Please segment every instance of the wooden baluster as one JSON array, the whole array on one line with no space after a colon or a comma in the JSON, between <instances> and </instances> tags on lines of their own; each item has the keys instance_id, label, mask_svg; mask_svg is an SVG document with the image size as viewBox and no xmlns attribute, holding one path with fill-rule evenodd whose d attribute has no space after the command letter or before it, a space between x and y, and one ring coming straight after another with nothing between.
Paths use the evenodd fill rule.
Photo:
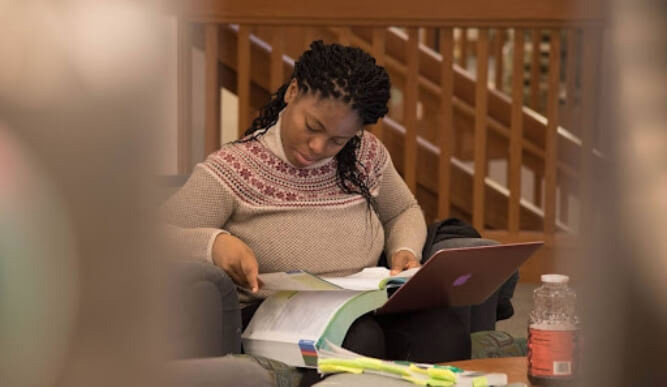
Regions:
<instances>
[{"instance_id":1,"label":"wooden baluster","mask_svg":"<svg viewBox=\"0 0 667 387\"><path fill-rule=\"evenodd\" d=\"M238 107L238 134L239 138L243 137L245 131L249 128L250 112L250 34L249 27L245 25L240 25L238 30L237 49L237 85Z\"/></svg>"},{"instance_id":2,"label":"wooden baluster","mask_svg":"<svg viewBox=\"0 0 667 387\"><path fill-rule=\"evenodd\" d=\"M520 223L521 172L522 159L523 123L523 83L524 71L523 67L524 55L524 29L515 29L513 51L512 82L512 102L510 143L509 158L508 185L510 193L508 215L508 228L511 234L515 234L519 233Z\"/></svg>"},{"instance_id":3,"label":"wooden baluster","mask_svg":"<svg viewBox=\"0 0 667 387\"><path fill-rule=\"evenodd\" d=\"M381 27L379 28L374 28L372 35L372 55L376 58L376 63L380 66L384 66L385 49L386 41L386 28ZM371 127L371 132L375 134L380 141L384 141L384 136L383 129L384 131L383 122L381 118L376 124Z\"/></svg>"},{"instance_id":4,"label":"wooden baluster","mask_svg":"<svg viewBox=\"0 0 667 387\"><path fill-rule=\"evenodd\" d=\"M440 156L439 163L438 200L438 219L444 219L450 216L451 194L451 160L453 149L454 134L453 127L453 111L452 104L454 83L453 60L454 45L453 36L453 29L450 27L442 27L439 32L439 39L440 53L442 58L441 67L441 80L440 84L441 90L440 121L441 133L439 139Z\"/></svg>"},{"instance_id":5,"label":"wooden baluster","mask_svg":"<svg viewBox=\"0 0 667 387\"><path fill-rule=\"evenodd\" d=\"M533 195L534 195L533 199L535 207L541 208L543 204L542 198L543 194L542 184L544 179L544 175L538 171L534 171L533 190Z\"/></svg>"},{"instance_id":6,"label":"wooden baluster","mask_svg":"<svg viewBox=\"0 0 667 387\"><path fill-rule=\"evenodd\" d=\"M351 44L350 40L350 36L351 32L349 27L341 27L339 28L338 29L338 39L340 44L345 46L349 46Z\"/></svg>"},{"instance_id":7,"label":"wooden baluster","mask_svg":"<svg viewBox=\"0 0 667 387\"><path fill-rule=\"evenodd\" d=\"M581 133L580 137L582 143L580 161L581 168L580 183L580 206L582 210L579 230L590 230L594 204L592 199L594 158L593 149L593 142L597 121L597 101L599 96L600 76L599 70L602 44L602 34L600 30L592 26L583 30L582 44L582 89L581 110L582 114Z\"/></svg>"},{"instance_id":8,"label":"wooden baluster","mask_svg":"<svg viewBox=\"0 0 667 387\"><path fill-rule=\"evenodd\" d=\"M177 24L177 101L178 105L177 109L178 115L177 148L177 173L186 175L190 173L192 169L192 27L190 23L183 19L179 18Z\"/></svg>"},{"instance_id":9,"label":"wooden baluster","mask_svg":"<svg viewBox=\"0 0 667 387\"><path fill-rule=\"evenodd\" d=\"M439 37L439 29L437 28L426 28L425 43L426 46L435 51L439 51L439 45L438 47Z\"/></svg>"},{"instance_id":10,"label":"wooden baluster","mask_svg":"<svg viewBox=\"0 0 667 387\"><path fill-rule=\"evenodd\" d=\"M408 40L406 48L407 68L406 81L404 93L404 119L406 130L404 160L404 178L408 186L413 193L416 193L417 183L416 173L417 151L417 116L418 90L418 74L419 64L418 60L419 48L419 44L418 28L409 27L408 30Z\"/></svg>"},{"instance_id":11,"label":"wooden baluster","mask_svg":"<svg viewBox=\"0 0 667 387\"><path fill-rule=\"evenodd\" d=\"M316 39L315 32L312 27L304 27L304 50L306 50L310 49L310 44Z\"/></svg>"},{"instance_id":12,"label":"wooden baluster","mask_svg":"<svg viewBox=\"0 0 667 387\"><path fill-rule=\"evenodd\" d=\"M468 58L468 49L469 51L467 28L463 27L461 30L461 34L459 40L460 55L458 59L458 64L465 69L467 68Z\"/></svg>"},{"instance_id":13,"label":"wooden baluster","mask_svg":"<svg viewBox=\"0 0 667 387\"><path fill-rule=\"evenodd\" d=\"M272 49L270 59L271 62L270 67L270 92L273 93L277 91L285 82L285 76L283 59L284 51L284 31L282 27L274 27L272 32L271 41L271 45Z\"/></svg>"},{"instance_id":14,"label":"wooden baluster","mask_svg":"<svg viewBox=\"0 0 667 387\"><path fill-rule=\"evenodd\" d=\"M221 136L220 122L221 116L220 91L218 70L219 30L217 23L207 23L205 29L205 155L211 154L220 148Z\"/></svg>"},{"instance_id":15,"label":"wooden baluster","mask_svg":"<svg viewBox=\"0 0 667 387\"><path fill-rule=\"evenodd\" d=\"M504 70L503 55L503 49L505 42L506 36L505 38L506 33L504 29L498 29L495 31L494 42L494 48L495 70L495 78L494 85L496 89L502 91L503 89L503 74Z\"/></svg>"},{"instance_id":16,"label":"wooden baluster","mask_svg":"<svg viewBox=\"0 0 667 387\"><path fill-rule=\"evenodd\" d=\"M530 95L529 106L536 111L540 112L540 98L539 94L540 90L540 81L541 77L540 64L540 54L541 32L539 29L533 29L532 34L532 46L531 67L530 90Z\"/></svg>"},{"instance_id":17,"label":"wooden baluster","mask_svg":"<svg viewBox=\"0 0 667 387\"><path fill-rule=\"evenodd\" d=\"M564 126L573 133L577 134L579 133L578 128L579 123L576 117L577 108L576 93L576 75L577 70L576 66L577 62L576 41L577 32L574 28L567 31L566 75L566 91L565 108Z\"/></svg>"},{"instance_id":18,"label":"wooden baluster","mask_svg":"<svg viewBox=\"0 0 667 387\"><path fill-rule=\"evenodd\" d=\"M474 151L474 165L473 200L473 226L481 232L484 230L485 222L485 181L487 165L487 90L488 68L488 29L484 28L478 29L477 54L477 68L475 102L475 123L474 134L475 138Z\"/></svg>"},{"instance_id":19,"label":"wooden baluster","mask_svg":"<svg viewBox=\"0 0 667 387\"><path fill-rule=\"evenodd\" d=\"M557 154L557 140L558 112L560 77L560 50L561 44L560 31L552 29L550 37L549 72L547 110L547 120L545 152L545 169L544 173L545 179L544 222L544 230L547 242L552 242L554 234L556 230L556 213L555 209L556 201Z\"/></svg>"}]
</instances>

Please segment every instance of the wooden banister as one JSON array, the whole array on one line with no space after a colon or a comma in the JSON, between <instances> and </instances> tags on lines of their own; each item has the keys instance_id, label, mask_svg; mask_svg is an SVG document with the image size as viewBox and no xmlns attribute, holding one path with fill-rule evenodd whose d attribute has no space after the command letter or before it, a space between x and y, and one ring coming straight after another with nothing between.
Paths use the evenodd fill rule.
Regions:
<instances>
[{"instance_id":1,"label":"wooden banister","mask_svg":"<svg viewBox=\"0 0 667 387\"><path fill-rule=\"evenodd\" d=\"M179 14L193 21L203 22L276 25L302 25L411 26L430 27L453 26L487 27L502 26L529 26L560 27L573 24L599 24L603 21L605 0L588 0L584 2L575 0L554 1L550 0L507 0L500 2L490 2L486 0L468 0L464 2L439 2L435 3L431 0L411 0L408 5L402 0L364 1L352 0L339 0L335 2L320 0L273 0L269 2L262 0L226 1L213 0L166 0L165 5L170 12Z\"/></svg>"},{"instance_id":2,"label":"wooden banister","mask_svg":"<svg viewBox=\"0 0 667 387\"><path fill-rule=\"evenodd\" d=\"M257 59L253 61L253 71L251 75L252 90L251 105L256 109L262 106L268 99L270 63L270 49L268 45L251 36L251 40L257 43L251 45L252 57ZM438 192L438 172L429 166L438 165L439 151L435 145L426 145L426 140L418 138L418 147L417 178L418 184L426 188L417 192L420 202L431 195L435 198ZM472 197L469 193L472 189L472 171L462 171L461 163L450 163L452 175L450 191L452 196L451 205L456 209L455 214L461 215L462 210L471 212L472 206ZM237 63L236 58L233 52L222 50L223 46L235 48L237 29L229 27L220 29L220 43L219 58L221 63L225 66L221 75L222 85L234 92L236 85L235 77L227 76L227 68L234 70ZM382 120L385 128L385 143L390 150L394 163L399 171L403 171L405 128L401 125L392 120ZM541 212L528 208L522 202L521 211L522 226L526 229L533 230L542 230ZM490 208L506 208L507 200L497 189L487 183L485 196ZM507 213L495 211L486 217L491 227L498 229L507 224ZM204 33L195 29L194 39L197 46L204 47ZM292 63L288 58L284 58L284 64L285 74L291 73ZM437 211L437 203L434 202L434 211ZM426 217L436 219L434 215Z\"/></svg>"},{"instance_id":3,"label":"wooden banister","mask_svg":"<svg viewBox=\"0 0 667 387\"><path fill-rule=\"evenodd\" d=\"M439 106L440 56L422 48L420 52L420 77L419 82L421 90L424 92L421 98L425 103L429 103L433 106ZM392 82L399 84L398 77L405 77L406 69L404 65L406 59L404 54L407 37L394 29L390 29L387 33L385 63L392 76ZM489 90L488 110L490 116L506 127L510 127L511 113L511 99L495 90ZM469 106L474 106L475 79L459 67L455 67L454 88L454 95ZM545 133L546 124L524 110L523 114L524 126L524 137L539 148L544 149ZM573 142L570 138L559 136L559 168L572 167L564 173L574 172L573 177L577 176L576 165L573 161L579 158L579 146ZM359 39L351 41L363 48L368 50L371 37L367 29L357 28L351 29ZM539 164L533 165L531 169L540 170L544 169L542 160ZM540 155L536 153L535 156L539 159Z\"/></svg>"}]
</instances>

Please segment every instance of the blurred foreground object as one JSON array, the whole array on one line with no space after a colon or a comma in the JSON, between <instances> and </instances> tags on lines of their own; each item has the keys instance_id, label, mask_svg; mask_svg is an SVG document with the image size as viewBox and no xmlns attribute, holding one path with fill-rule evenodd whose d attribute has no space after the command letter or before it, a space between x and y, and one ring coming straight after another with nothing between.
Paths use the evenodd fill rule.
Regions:
<instances>
[{"instance_id":1,"label":"blurred foreground object","mask_svg":"<svg viewBox=\"0 0 667 387\"><path fill-rule=\"evenodd\" d=\"M602 59L611 63L612 70L608 82L612 104L603 108L602 115L611 115L609 133L613 135L612 142L611 167L607 173L597 175L595 200L598 205L598 222L590 226L589 253L582 257L582 286L584 335L583 342L585 386L651 386L664 385L664 361L667 357L667 241L664 234L667 229L667 107L667 5L664 1L640 0L612 0L611 20L608 38L612 54Z\"/></svg>"},{"instance_id":2,"label":"blurred foreground object","mask_svg":"<svg viewBox=\"0 0 667 387\"><path fill-rule=\"evenodd\" d=\"M82 1L0 1L0 22L4 29L0 41L0 140L0 346L0 386L152 386L155 368L164 357L163 301L162 268L156 246L151 243L154 229L152 214L155 205L148 182L154 167L153 146L163 119L160 107L163 90L164 53L166 45L156 13L133 1L96 2Z\"/></svg>"},{"instance_id":3,"label":"blurred foreground object","mask_svg":"<svg viewBox=\"0 0 667 387\"><path fill-rule=\"evenodd\" d=\"M0 384L5 386L28 385L49 385L62 366L68 350L68 340L72 333L78 295L78 283L79 269L71 223L60 196L44 173L30 160L24 148L8 132L0 123L0 298Z\"/></svg>"}]
</instances>

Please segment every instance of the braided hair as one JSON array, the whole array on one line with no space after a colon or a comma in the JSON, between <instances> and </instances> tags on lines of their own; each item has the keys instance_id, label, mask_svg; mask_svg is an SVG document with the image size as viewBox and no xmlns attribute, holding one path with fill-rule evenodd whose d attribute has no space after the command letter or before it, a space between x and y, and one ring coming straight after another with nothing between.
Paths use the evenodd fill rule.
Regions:
<instances>
[{"instance_id":1,"label":"braided hair","mask_svg":"<svg viewBox=\"0 0 667 387\"><path fill-rule=\"evenodd\" d=\"M243 141L254 141L277 122L280 112L286 105L284 98L290 82L295 79L300 93L312 93L320 98L332 98L348 104L359 116L364 126L375 123L388 112L387 103L390 97L390 82L388 74L383 67L377 65L375 59L360 48L343 46L338 44L324 44L322 40L312 41L309 49L296 61L290 81L283 85L272 95L269 103L262 108L245 133L246 137ZM336 155L337 167L337 183L344 193L362 195L366 201L369 208L376 209L372 196L362 174L359 170L356 156L361 143L361 133L351 138Z\"/></svg>"}]
</instances>

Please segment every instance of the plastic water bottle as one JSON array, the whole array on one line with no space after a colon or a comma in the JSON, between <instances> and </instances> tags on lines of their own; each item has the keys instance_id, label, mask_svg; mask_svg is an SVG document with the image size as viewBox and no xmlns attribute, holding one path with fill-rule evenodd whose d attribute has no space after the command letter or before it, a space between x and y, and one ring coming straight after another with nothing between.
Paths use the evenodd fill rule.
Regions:
<instances>
[{"instance_id":1,"label":"plastic water bottle","mask_svg":"<svg viewBox=\"0 0 667 387\"><path fill-rule=\"evenodd\" d=\"M554 274L541 275L542 285L535 290L533 295L534 305L529 317L528 338L528 377L531 383L541 385L569 385L574 381L579 363L578 354L579 321L575 311L576 299L576 293L568 286L569 276Z\"/></svg>"}]
</instances>

